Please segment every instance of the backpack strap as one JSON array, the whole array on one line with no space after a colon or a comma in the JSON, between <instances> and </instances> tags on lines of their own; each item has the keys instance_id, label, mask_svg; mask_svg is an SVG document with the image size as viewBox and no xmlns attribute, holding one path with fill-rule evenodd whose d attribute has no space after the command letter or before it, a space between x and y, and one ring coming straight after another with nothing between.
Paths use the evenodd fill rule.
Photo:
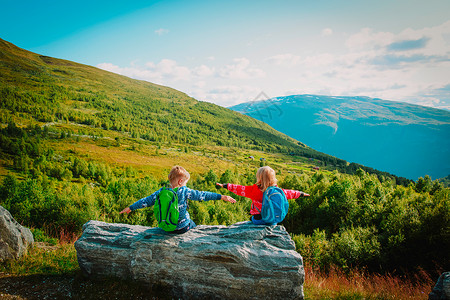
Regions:
<instances>
[{"instance_id":1,"label":"backpack strap","mask_svg":"<svg viewBox=\"0 0 450 300\"><path fill-rule=\"evenodd\" d=\"M173 196L167 208L166 215L168 219L169 220L161 220L164 221L168 224L177 225L177 223L173 223L170 219L170 216L169 211L171 206L176 199L175 196L176 198L175 193L175 192L174 190Z\"/></svg>"},{"instance_id":2,"label":"backpack strap","mask_svg":"<svg viewBox=\"0 0 450 300\"><path fill-rule=\"evenodd\" d=\"M166 216L168 220L162 220L159 222L165 222L166 224L177 225L177 223L174 223L171 221L169 211L171 206L176 199L176 193L178 189L179 188L172 189L167 185L163 187L163 190L168 190L172 191L173 196L167 207ZM158 201L159 215L162 216L161 205L161 201L158 194L157 201Z\"/></svg>"}]
</instances>

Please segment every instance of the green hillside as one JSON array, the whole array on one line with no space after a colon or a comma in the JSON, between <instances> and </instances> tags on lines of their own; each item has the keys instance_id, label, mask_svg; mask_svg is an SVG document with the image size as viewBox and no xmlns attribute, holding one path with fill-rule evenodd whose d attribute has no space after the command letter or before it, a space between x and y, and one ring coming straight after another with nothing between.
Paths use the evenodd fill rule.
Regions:
<instances>
[{"instance_id":1,"label":"green hillside","mask_svg":"<svg viewBox=\"0 0 450 300\"><path fill-rule=\"evenodd\" d=\"M200 102L179 91L147 82L132 79L89 66L35 54L19 48L0 39L0 74L1 122L6 123L11 119L24 124L32 120L42 124L56 122L81 125L124 133L150 141L164 143L168 142L192 145L214 145L281 152L286 152L301 148L311 150L285 135L281 134L265 124L254 119L210 103Z\"/></svg>"}]
</instances>

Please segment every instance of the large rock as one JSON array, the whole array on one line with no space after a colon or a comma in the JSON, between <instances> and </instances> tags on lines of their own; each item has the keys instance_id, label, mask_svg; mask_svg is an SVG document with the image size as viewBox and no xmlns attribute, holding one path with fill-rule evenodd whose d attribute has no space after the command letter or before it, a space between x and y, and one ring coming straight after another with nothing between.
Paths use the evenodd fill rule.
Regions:
<instances>
[{"instance_id":1,"label":"large rock","mask_svg":"<svg viewBox=\"0 0 450 300\"><path fill-rule=\"evenodd\" d=\"M26 254L28 247L32 245L34 241L33 236L30 230L20 225L12 216L9 211L4 208L0 205L0 261L8 259L17 259L23 255Z\"/></svg>"},{"instance_id":2,"label":"large rock","mask_svg":"<svg viewBox=\"0 0 450 300\"><path fill-rule=\"evenodd\" d=\"M156 295L188 299L303 299L304 270L301 256L296 252L294 243L283 226L257 226L249 222L239 223L229 226L212 226L200 225L184 234L178 235L168 234L157 228L119 224L113 224L96 221L90 221L83 226L83 234L75 244L80 267L85 275L98 278L110 276L140 281Z\"/></svg>"},{"instance_id":3,"label":"large rock","mask_svg":"<svg viewBox=\"0 0 450 300\"><path fill-rule=\"evenodd\" d=\"M442 273L432 291L429 295L429 300L450 300L450 272L445 272L443 273Z\"/></svg>"}]
</instances>

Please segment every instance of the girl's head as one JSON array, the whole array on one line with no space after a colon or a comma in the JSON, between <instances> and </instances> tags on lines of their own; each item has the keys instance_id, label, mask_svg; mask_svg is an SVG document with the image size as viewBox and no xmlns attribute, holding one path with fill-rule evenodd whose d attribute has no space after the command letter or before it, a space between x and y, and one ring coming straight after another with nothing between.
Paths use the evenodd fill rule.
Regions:
<instances>
[{"instance_id":1,"label":"girl's head","mask_svg":"<svg viewBox=\"0 0 450 300\"><path fill-rule=\"evenodd\" d=\"M256 183L263 193L268 187L272 186L275 186L277 183L277 181L274 170L268 166L264 166L264 167L259 168L256 174L257 183L256 181Z\"/></svg>"},{"instance_id":2,"label":"girl's head","mask_svg":"<svg viewBox=\"0 0 450 300\"><path fill-rule=\"evenodd\" d=\"M174 166L171 170L168 176L169 181L171 185L175 187L182 186L186 184L190 178L190 175L183 167L179 166Z\"/></svg>"}]
</instances>

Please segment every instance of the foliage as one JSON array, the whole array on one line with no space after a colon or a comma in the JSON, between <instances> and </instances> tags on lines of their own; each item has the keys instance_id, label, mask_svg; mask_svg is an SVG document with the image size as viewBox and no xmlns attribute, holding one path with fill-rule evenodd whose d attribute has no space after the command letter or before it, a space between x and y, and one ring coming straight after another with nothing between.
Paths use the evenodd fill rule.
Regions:
<instances>
[{"instance_id":1,"label":"foliage","mask_svg":"<svg viewBox=\"0 0 450 300\"><path fill-rule=\"evenodd\" d=\"M19 117L44 123L59 122L125 134L134 138L140 138L153 143L180 143L193 146L204 145L213 145L244 148L286 153L300 148L309 153L318 152L278 132L264 123L225 108L210 103L197 101L183 93L170 88L143 81L139 81L91 67L35 54L18 48L0 39L0 49L3 54L0 61L0 113L1 122L8 122ZM60 133L60 137L66 137L66 133Z\"/></svg>"},{"instance_id":2,"label":"foliage","mask_svg":"<svg viewBox=\"0 0 450 300\"><path fill-rule=\"evenodd\" d=\"M34 242L41 242L49 245L54 246L58 244L58 239L53 237L48 236L43 230L36 228L31 228L31 232L32 232L34 238Z\"/></svg>"},{"instance_id":3,"label":"foliage","mask_svg":"<svg viewBox=\"0 0 450 300\"><path fill-rule=\"evenodd\" d=\"M17 275L48 274L54 275L71 273L79 270L76 254L73 244L61 244L56 246L50 250L44 247L34 247L29 250L28 254L23 256L17 260L8 260L0 264L0 272L5 272L11 274Z\"/></svg>"},{"instance_id":4,"label":"foliage","mask_svg":"<svg viewBox=\"0 0 450 300\"><path fill-rule=\"evenodd\" d=\"M162 185L151 177L137 178L110 178L106 185L97 185L86 184L82 185L65 182L58 183L57 179L39 178L35 179L29 178L24 181L18 181L15 176L7 175L0 187L0 204L10 211L13 216L23 224L30 227L43 228L54 236L58 236L61 231L79 234L83 224L89 220L94 219L110 222L119 222L152 226L156 225L152 209L145 209L134 212L127 216L118 214L123 208L157 190ZM229 225L247 218L249 202L245 200L236 205L221 201L215 201L203 202L191 201L189 210L194 221L198 224L218 224ZM208 181L211 176L218 177L211 171L188 186L194 189L215 191L215 181Z\"/></svg>"},{"instance_id":5,"label":"foliage","mask_svg":"<svg viewBox=\"0 0 450 300\"><path fill-rule=\"evenodd\" d=\"M335 265L345 269L354 268L368 268L374 270L390 270L397 269L410 270L420 266L431 271L438 265L448 269L450 258L447 250L450 245L450 190L442 188L431 189L438 184L428 179L419 179L416 184L405 187L396 184L392 181L380 182L377 176L368 174L361 169L356 177L337 173L330 176L316 175L311 177L291 175L279 183L282 187L299 189L307 191L313 196L291 200L289 215L283 223L292 234L300 253L304 253L307 260L320 267Z\"/></svg>"},{"instance_id":6,"label":"foliage","mask_svg":"<svg viewBox=\"0 0 450 300\"><path fill-rule=\"evenodd\" d=\"M443 178L438 179L439 183L444 187L448 187L446 188L450 187L450 175L447 176Z\"/></svg>"},{"instance_id":7,"label":"foliage","mask_svg":"<svg viewBox=\"0 0 450 300\"><path fill-rule=\"evenodd\" d=\"M431 270L437 265L445 266L450 259L446 250L450 245L449 229L450 219L450 191L437 181L433 181L427 176L406 187L399 185L392 179L379 177L359 169L352 175L342 174L336 171L331 173L322 172L291 174L281 177L279 183L281 187L306 191L311 197L290 200L290 211L283 223L294 236L297 247L307 260L323 268L336 265L346 270L366 267L373 270L412 269L419 267ZM151 176L141 177L132 167L120 168L79 156L71 152L56 152L49 145L49 141L61 138L61 134L55 134L47 129L34 126L20 128L11 122L0 131L2 153L12 158L12 168L22 176L23 181L12 175L6 176L0 186L0 204L10 211L24 225L44 230L54 237L60 235L61 231L78 235L83 224L90 219L152 226L156 225L152 210L148 209L134 212L128 216L119 215L121 209L158 189L162 183ZM250 199L237 197L238 203L234 205L220 201L201 202L191 201L189 211L196 224L230 224L248 219ZM256 168L240 171L227 169L218 174L211 169L204 174L194 174L189 186L194 189L215 191L215 182L232 182L244 184L254 184Z\"/></svg>"}]
</instances>

